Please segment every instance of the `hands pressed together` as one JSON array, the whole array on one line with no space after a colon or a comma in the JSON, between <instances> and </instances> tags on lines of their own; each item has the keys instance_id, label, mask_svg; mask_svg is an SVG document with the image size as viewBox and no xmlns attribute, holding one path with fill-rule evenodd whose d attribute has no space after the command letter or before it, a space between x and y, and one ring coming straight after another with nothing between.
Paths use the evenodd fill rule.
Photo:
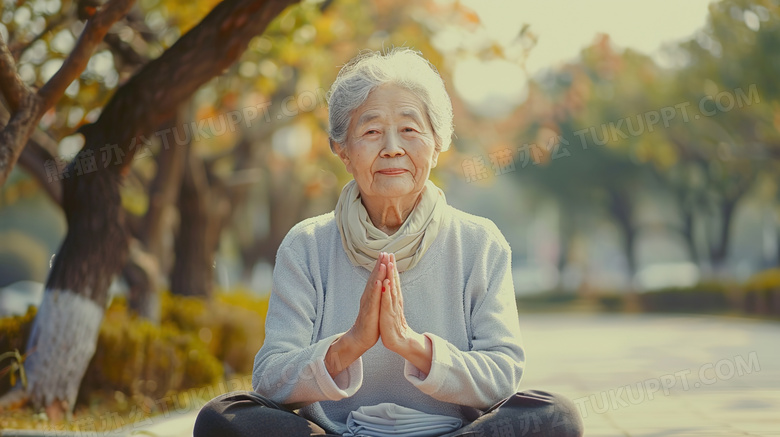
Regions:
<instances>
[{"instance_id":1,"label":"hands pressed together","mask_svg":"<svg viewBox=\"0 0 780 437\"><path fill-rule=\"evenodd\" d=\"M351 329L332 344L325 358L325 364L331 376L335 376L347 367L375 344L381 338L383 345L388 349L402 356L425 374L430 372L432 353L432 345L428 338L409 327L404 316L403 298L394 255L382 252L379 257L373 270L370 275L360 301L359 313Z\"/></svg>"}]
</instances>

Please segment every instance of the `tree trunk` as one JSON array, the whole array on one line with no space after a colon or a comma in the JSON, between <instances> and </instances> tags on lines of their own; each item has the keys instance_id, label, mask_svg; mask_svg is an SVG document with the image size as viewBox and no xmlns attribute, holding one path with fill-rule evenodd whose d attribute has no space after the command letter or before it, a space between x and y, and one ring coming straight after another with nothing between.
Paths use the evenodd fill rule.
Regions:
<instances>
[{"instance_id":1,"label":"tree trunk","mask_svg":"<svg viewBox=\"0 0 780 437\"><path fill-rule=\"evenodd\" d=\"M557 288L558 291L565 291L564 274L568 266L570 253L572 245L572 241L575 236L573 211L568 213L567 210L566 202L559 202L559 228L559 248L557 266L559 274Z\"/></svg>"},{"instance_id":2,"label":"tree trunk","mask_svg":"<svg viewBox=\"0 0 780 437\"><path fill-rule=\"evenodd\" d=\"M160 322L160 304L158 291L160 287L159 282L160 275L158 259L146 251L138 240L133 239L130 245L129 258L122 270L122 274L128 285L128 307L138 315L156 324Z\"/></svg>"},{"instance_id":3,"label":"tree trunk","mask_svg":"<svg viewBox=\"0 0 780 437\"><path fill-rule=\"evenodd\" d=\"M682 229L680 231L683 237L683 239L688 250L691 261L698 267L700 264L700 258L696 246L694 232L694 213L692 209L681 206Z\"/></svg>"},{"instance_id":4,"label":"tree trunk","mask_svg":"<svg viewBox=\"0 0 780 437\"><path fill-rule=\"evenodd\" d=\"M119 192L120 179L129 170L135 151L130 146L130 140L140 135L151 136L159 121L171 117L181 103L187 100L200 86L221 73L241 55L251 38L261 33L272 19L293 1L226 0L219 4L201 21L158 58L150 62L116 91L95 123L82 126L80 131L85 137L85 146L68 168L71 175L63 185L63 205L68 225L68 232L47 281L46 292L34 324L27 351L31 353L26 364L29 381L27 393L36 407L46 407L54 419L73 408L82 377L93 354L111 280L125 264L128 248ZM78 175L75 165L91 158L97 158L97 169ZM100 159L112 144L122 153L111 151L107 163ZM47 89L43 96L50 100L60 89ZM13 134L21 128L2 131Z\"/></svg>"},{"instance_id":5,"label":"tree trunk","mask_svg":"<svg viewBox=\"0 0 780 437\"><path fill-rule=\"evenodd\" d=\"M159 323L160 313L159 292L170 268L173 251L167 241L173 230L173 217L176 213L175 203L178 198L187 146L176 145L167 147L165 143L157 156L157 171L149 189L149 207L143 218L138 238L131 247L130 258L122 273L129 286L128 307L139 315L155 323ZM167 122L162 129L168 129L175 125ZM178 122L178 116L171 119Z\"/></svg>"},{"instance_id":6,"label":"tree trunk","mask_svg":"<svg viewBox=\"0 0 780 437\"><path fill-rule=\"evenodd\" d=\"M630 283L633 284L633 279L637 271L636 251L635 246L637 232L633 222L632 205L629 195L624 191L617 189L607 188L609 199L609 210L622 233L624 254L626 258Z\"/></svg>"},{"instance_id":7,"label":"tree trunk","mask_svg":"<svg viewBox=\"0 0 780 437\"><path fill-rule=\"evenodd\" d=\"M657 169L652 168L650 174L659 185L660 189L668 191L676 203L678 208L681 221L681 226L677 227L669 223L666 224L672 232L677 233L681 236L689 254L691 262L695 264L697 268L701 268L701 258L696 246L695 231L695 212L698 208L694 199L697 194L679 184L672 183L668 178L663 176Z\"/></svg>"},{"instance_id":8,"label":"tree trunk","mask_svg":"<svg viewBox=\"0 0 780 437\"><path fill-rule=\"evenodd\" d=\"M204 163L189 149L179 196L178 207L180 215L180 222L175 244L175 259L171 279L171 293L180 295L199 296L209 298L213 292L215 261L214 257L218 246L220 233L230 210L230 203L225 193L218 185L211 187L206 172Z\"/></svg>"},{"instance_id":9,"label":"tree trunk","mask_svg":"<svg viewBox=\"0 0 780 437\"><path fill-rule=\"evenodd\" d=\"M716 205L716 211L720 216L720 227L714 235L714 239L709 246L709 252L711 265L714 273L717 277L724 275L727 265L731 236L733 219L740 201L752 186L756 179L756 173L748 168L740 172L734 172L729 179L727 184L721 185L718 193L719 197L719 201Z\"/></svg>"},{"instance_id":10,"label":"tree trunk","mask_svg":"<svg viewBox=\"0 0 780 437\"><path fill-rule=\"evenodd\" d=\"M125 262L127 254L127 239L119 192L119 174L107 171L99 171L64 180L63 189L64 209L68 227L67 235L56 257L45 288L44 298L39 308L26 349L30 355L25 364L28 376L28 394L35 407L52 406L48 411L55 420L62 412L73 409L81 380L94 352L100 324L103 317L108 288L114 275ZM87 137L87 144L95 144L94 137ZM85 148L80 155L89 149Z\"/></svg>"},{"instance_id":11,"label":"tree trunk","mask_svg":"<svg viewBox=\"0 0 780 437\"><path fill-rule=\"evenodd\" d=\"M778 268L780 268L780 232L776 232L776 243L775 241L776 247L776 251L775 262L774 266Z\"/></svg>"},{"instance_id":12,"label":"tree trunk","mask_svg":"<svg viewBox=\"0 0 780 437\"><path fill-rule=\"evenodd\" d=\"M721 225L717 233L716 239L712 243L710 253L710 259L714 272L718 276L723 275L727 266L727 261L728 251L730 244L731 227L738 200L723 200L719 206L719 210L721 221Z\"/></svg>"},{"instance_id":13,"label":"tree trunk","mask_svg":"<svg viewBox=\"0 0 780 437\"><path fill-rule=\"evenodd\" d=\"M275 261L277 250L285 236L294 225L304 219L305 208L307 200L304 186L297 180L289 178L289 170L268 167L265 173L266 177L263 183L266 188L266 194L269 223L267 235L253 239L249 244L241 246L242 259L245 264L245 268L248 274L257 262L264 261L272 265ZM283 208L276 207L282 204L286 206Z\"/></svg>"},{"instance_id":14,"label":"tree trunk","mask_svg":"<svg viewBox=\"0 0 780 437\"><path fill-rule=\"evenodd\" d=\"M149 195L149 207L144 219L141 240L151 255L159 261L161 272L168 272L172 266L172 236L176 213L176 205L181 185L188 145L174 145L166 149L161 150L157 160L158 164L158 170L152 183Z\"/></svg>"}]
</instances>

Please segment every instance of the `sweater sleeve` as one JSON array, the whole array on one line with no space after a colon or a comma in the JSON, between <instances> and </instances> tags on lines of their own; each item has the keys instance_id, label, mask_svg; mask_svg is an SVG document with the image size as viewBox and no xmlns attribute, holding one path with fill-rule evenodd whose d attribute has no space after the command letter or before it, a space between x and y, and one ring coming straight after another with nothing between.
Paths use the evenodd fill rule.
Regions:
<instances>
[{"instance_id":1,"label":"sweater sleeve","mask_svg":"<svg viewBox=\"0 0 780 437\"><path fill-rule=\"evenodd\" d=\"M330 346L343 332L313 342L317 303L316 291L308 269L304 268L306 262L290 247L282 245L278 251L273 274L273 289L270 297L265 326L265 340L255 358L253 370L253 390L293 410L323 400L339 400L353 395L362 386L363 366L361 357L332 379L325 366L324 358Z\"/></svg>"},{"instance_id":2,"label":"sweater sleeve","mask_svg":"<svg viewBox=\"0 0 780 437\"><path fill-rule=\"evenodd\" d=\"M407 380L423 392L439 400L480 409L486 409L517 391L523 372L525 359L520 332L511 268L511 249L502 237L485 251L485 259L477 263L485 270L472 272L477 279L472 286L480 288L479 295L471 315L472 334L471 351L462 351L440 336L427 332L423 333L432 341L433 355L430 372L426 375L409 362L405 362L404 374Z\"/></svg>"}]
</instances>

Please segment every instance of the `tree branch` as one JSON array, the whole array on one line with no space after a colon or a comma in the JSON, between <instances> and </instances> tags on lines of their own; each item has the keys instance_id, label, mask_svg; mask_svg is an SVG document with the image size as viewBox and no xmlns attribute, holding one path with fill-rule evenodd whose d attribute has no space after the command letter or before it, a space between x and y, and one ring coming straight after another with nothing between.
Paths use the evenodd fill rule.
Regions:
<instances>
[{"instance_id":1,"label":"tree branch","mask_svg":"<svg viewBox=\"0 0 780 437\"><path fill-rule=\"evenodd\" d=\"M21 80L17 73L14 58L5 43L0 38L0 90L6 99L12 112L10 120L0 133L0 188L4 185L36 125L45 111L54 105L70 84L85 68L89 58L112 24L124 15L133 4L135 0L112 0L103 6L87 23L74 49L58 71L37 93L33 93Z\"/></svg>"},{"instance_id":2,"label":"tree branch","mask_svg":"<svg viewBox=\"0 0 780 437\"><path fill-rule=\"evenodd\" d=\"M40 144L36 140L35 135L33 135L22 152L18 162L20 166L37 179L40 185L53 202L60 206L62 205L62 183L58 180L49 180L50 176L46 172L46 161L53 159L53 156Z\"/></svg>"},{"instance_id":3,"label":"tree branch","mask_svg":"<svg viewBox=\"0 0 780 437\"><path fill-rule=\"evenodd\" d=\"M53 158L58 154L58 144L56 140L52 138L49 134L41 130L37 129L31 134L31 140L35 142L37 146L38 146L45 150L48 155Z\"/></svg>"},{"instance_id":4,"label":"tree branch","mask_svg":"<svg viewBox=\"0 0 780 437\"><path fill-rule=\"evenodd\" d=\"M12 54L3 40L2 36L0 36L0 90L8 103L11 113L18 111L21 102L26 95L33 93L22 80L17 73L15 60Z\"/></svg>"},{"instance_id":5,"label":"tree branch","mask_svg":"<svg viewBox=\"0 0 780 437\"><path fill-rule=\"evenodd\" d=\"M13 114L8 123L0 133L0 188L4 185L10 173L17 161L27 141L39 118L38 113L40 102L35 94L29 93L23 97L22 101L18 102L20 109Z\"/></svg>"},{"instance_id":6,"label":"tree branch","mask_svg":"<svg viewBox=\"0 0 780 437\"><path fill-rule=\"evenodd\" d=\"M122 172L132 163L131 139L139 135L150 135L160 121L174 116L180 104L188 100L197 89L214 77L221 74L239 58L252 38L261 33L274 17L296 0L237 0L224 1L216 6L203 20L184 35L159 57L147 63L117 91L106 105L95 123L82 126L81 130L86 136L100 134L100 140L92 143L96 149L107 144L117 144L124 151L126 157L121 166L111 166Z\"/></svg>"},{"instance_id":7,"label":"tree branch","mask_svg":"<svg viewBox=\"0 0 780 437\"><path fill-rule=\"evenodd\" d=\"M128 12L135 0L112 0L102 6L100 10L88 21L73 50L60 68L38 92L42 102L41 110L46 112L60 98L70 83L80 75L97 46L102 40L112 25Z\"/></svg>"},{"instance_id":8,"label":"tree branch","mask_svg":"<svg viewBox=\"0 0 780 437\"><path fill-rule=\"evenodd\" d=\"M18 163L28 171L32 175L38 179L41 185L54 202L61 205L62 199L62 187L59 181L48 182L50 176L46 174L45 164L47 160L52 159L57 153L58 146L55 140L50 137L47 133L36 129L32 133L26 147L23 148L19 157ZM10 116L4 107L0 106L0 126L6 125Z\"/></svg>"}]
</instances>

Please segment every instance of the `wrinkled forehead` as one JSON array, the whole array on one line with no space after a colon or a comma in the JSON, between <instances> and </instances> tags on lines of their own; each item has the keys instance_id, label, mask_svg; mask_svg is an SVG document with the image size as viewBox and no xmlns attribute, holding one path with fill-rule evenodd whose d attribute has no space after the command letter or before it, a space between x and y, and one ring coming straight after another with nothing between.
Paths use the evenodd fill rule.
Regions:
<instances>
[{"instance_id":1,"label":"wrinkled forehead","mask_svg":"<svg viewBox=\"0 0 780 437\"><path fill-rule=\"evenodd\" d=\"M375 120L387 117L386 111L382 111L375 109L368 109L357 113L358 117L355 122L355 126L360 126ZM419 109L409 106L405 106L396 109L395 112L401 119L407 119L423 125L423 116ZM356 112L361 110L358 107Z\"/></svg>"}]
</instances>

